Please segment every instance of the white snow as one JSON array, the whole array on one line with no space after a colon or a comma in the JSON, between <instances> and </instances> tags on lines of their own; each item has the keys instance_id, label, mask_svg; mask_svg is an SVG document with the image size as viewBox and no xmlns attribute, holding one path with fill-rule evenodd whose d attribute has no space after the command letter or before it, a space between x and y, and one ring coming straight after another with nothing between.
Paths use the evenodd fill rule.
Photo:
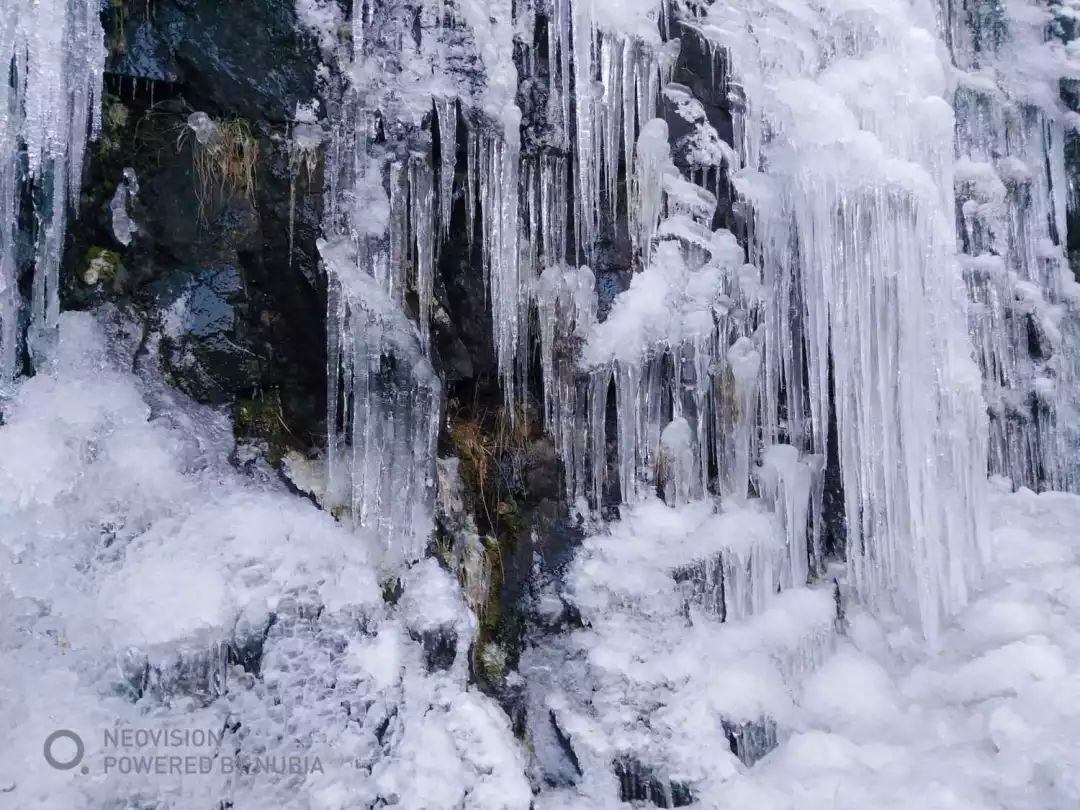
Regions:
<instances>
[{"instance_id":1,"label":"white snow","mask_svg":"<svg viewBox=\"0 0 1080 810\"><path fill-rule=\"evenodd\" d=\"M392 798L407 808L527 808L530 796L521 752L505 718L491 702L466 686L468 649L476 623L452 578L429 561L405 573L400 605L385 607L375 573L380 541L367 531L345 529L326 513L274 485L242 475L228 464L232 439L227 421L173 393L148 370L138 377L128 371L138 336L124 338L115 313L64 315L52 366L18 387L0 431L0 699L0 786L6 806L22 808L109 807L149 801L194 808L229 799L235 808L364 806ZM117 750L104 732L114 728L225 732L222 743ZM109 756L211 756L208 773L127 773L106 770ZM84 739L86 773L49 769L41 753L46 735L68 727ZM261 756L309 757L304 773L228 771L221 762ZM423 661L422 633L438 628L451 632L452 668L430 670ZM235 657L253 644L261 646L256 678Z\"/></svg>"}]
</instances>

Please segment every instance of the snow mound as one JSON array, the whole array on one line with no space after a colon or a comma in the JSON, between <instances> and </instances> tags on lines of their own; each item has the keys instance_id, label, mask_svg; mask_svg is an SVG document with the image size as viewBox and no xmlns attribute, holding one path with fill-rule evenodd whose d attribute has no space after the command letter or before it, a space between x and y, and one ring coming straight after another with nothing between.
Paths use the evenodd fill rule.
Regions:
<instances>
[{"instance_id":1,"label":"snow mound","mask_svg":"<svg viewBox=\"0 0 1080 810\"><path fill-rule=\"evenodd\" d=\"M232 446L220 416L171 394L149 374L131 375L131 359L93 315L64 314L51 367L17 387L0 432L0 711L8 721L0 735L0 791L19 808L152 806L257 808L365 807L390 802L401 808L526 808L531 796L521 753L505 716L489 699L467 688L468 656L476 624L454 579L429 559L404 572L398 605L385 605L374 565L380 542L370 533L348 531L325 513L273 483L242 475L227 461ZM53 770L41 754L45 739L57 729L70 729L85 743L81 768ZM55 742L57 759L75 756L69 739ZM140 745L117 743L119 732L144 735Z\"/></svg>"}]
</instances>

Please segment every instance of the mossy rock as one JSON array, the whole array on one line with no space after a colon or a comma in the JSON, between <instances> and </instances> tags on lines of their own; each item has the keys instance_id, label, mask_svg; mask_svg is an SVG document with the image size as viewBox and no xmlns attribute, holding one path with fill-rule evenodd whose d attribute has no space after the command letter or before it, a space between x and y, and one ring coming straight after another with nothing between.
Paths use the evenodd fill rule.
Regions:
<instances>
[{"instance_id":1,"label":"mossy rock","mask_svg":"<svg viewBox=\"0 0 1080 810\"><path fill-rule=\"evenodd\" d=\"M273 465L279 464L287 453L293 448L294 440L284 421L279 392L273 391L263 397L254 399L240 399L235 402L232 409L234 434L238 444L256 442L263 442L267 448L266 459Z\"/></svg>"},{"instance_id":2,"label":"mossy rock","mask_svg":"<svg viewBox=\"0 0 1080 810\"><path fill-rule=\"evenodd\" d=\"M491 684L500 684L506 676L508 655L506 649L496 641L487 641L477 643L476 663L479 674Z\"/></svg>"},{"instance_id":3,"label":"mossy rock","mask_svg":"<svg viewBox=\"0 0 1080 810\"><path fill-rule=\"evenodd\" d=\"M83 282L89 286L112 282L122 270L121 258L119 253L99 246L92 246L87 251L81 275Z\"/></svg>"}]
</instances>

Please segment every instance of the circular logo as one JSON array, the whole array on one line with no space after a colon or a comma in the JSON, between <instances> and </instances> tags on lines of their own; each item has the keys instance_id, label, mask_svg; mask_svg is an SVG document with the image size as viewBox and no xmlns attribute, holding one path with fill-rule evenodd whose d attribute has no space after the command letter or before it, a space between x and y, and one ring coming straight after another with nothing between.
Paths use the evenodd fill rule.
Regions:
<instances>
[{"instance_id":1,"label":"circular logo","mask_svg":"<svg viewBox=\"0 0 1080 810\"><path fill-rule=\"evenodd\" d=\"M66 729L60 729L53 732L46 738L43 748L44 758L51 767L58 770L69 770L78 766L84 757L85 749L83 741L80 736L73 731ZM55 743L62 739L66 739L74 743L75 749L74 755L68 760L59 759L54 756L52 749Z\"/></svg>"}]
</instances>

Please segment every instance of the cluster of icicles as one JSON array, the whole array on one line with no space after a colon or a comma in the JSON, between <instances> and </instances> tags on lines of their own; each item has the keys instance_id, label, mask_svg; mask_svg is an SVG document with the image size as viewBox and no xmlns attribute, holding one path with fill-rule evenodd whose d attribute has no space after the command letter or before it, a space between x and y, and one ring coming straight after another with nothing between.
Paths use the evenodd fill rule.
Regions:
<instances>
[{"instance_id":1,"label":"cluster of icicles","mask_svg":"<svg viewBox=\"0 0 1080 810\"><path fill-rule=\"evenodd\" d=\"M672 505L716 494L742 501L754 493L772 504L786 533L790 561L783 584L799 586L823 567L822 471L838 465L843 485L849 571L862 598L910 608L932 638L944 617L962 606L986 559L985 486L987 467L1027 486L1069 486L1072 459L1054 415L1067 405L1028 356L1011 291L1019 274L1036 303L1063 297L1061 126L1048 116L962 81L952 113L932 31L936 24L931 4L892 5L845 17L820 8L812 26L764 0L737 7L655 9L653 33L619 34L600 25L592 3L556 0L546 21L546 47L526 49L526 66L548 75L547 122L563 137L560 148L522 156L515 116L501 129L466 121L465 170L457 180L459 105L451 93L432 98L439 161L430 140L407 159L374 160L370 148L374 130L359 94L342 109L347 137L336 145L338 184L362 200L364 184L390 187L385 225L374 229L332 207L328 220L342 238L323 247L331 272L330 463L358 522L377 526L398 557L418 557L427 536L440 401L439 382L427 357L435 269L457 194L464 195L468 233L480 242L500 376L511 411L523 397L532 313L538 322L545 424L564 462L568 501L587 514L612 497L629 503L659 491ZM680 50L672 15L681 16L681 37L699 37L719 87L731 100L736 144L723 144L690 90L671 81ZM601 322L592 272L600 241L624 220L636 275ZM882 78L879 93L853 101L858 85L835 76L830 59L861 76L888 62L922 61L924 71ZM668 124L657 115L662 100L689 124L690 179L675 167ZM743 245L715 223L720 189L739 197L744 216ZM959 35L971 22L949 16L954 62L965 69L981 49ZM1010 190L968 182L993 155L999 173L1013 166ZM830 123L857 136L832 142L814 115L840 100ZM1035 418L1011 418L1028 385L1043 397ZM1053 371L1058 390L1071 380L1058 334ZM608 410L613 394L616 414L614 475L609 475ZM953 175L963 221L964 260L957 260ZM419 329L403 315L408 289L415 290ZM979 371L996 418L988 426ZM487 72L517 76L513 65L485 65ZM925 98L917 117L907 107L912 96ZM436 20L455 10L439 3ZM1017 165L1041 167L1025 177Z\"/></svg>"},{"instance_id":2,"label":"cluster of icicles","mask_svg":"<svg viewBox=\"0 0 1080 810\"><path fill-rule=\"evenodd\" d=\"M18 234L20 221L33 219L33 279L30 318L29 349L36 356L47 349L49 338L56 330L59 313L59 279L69 200L78 198L86 141L100 129L101 86L105 57L104 35L99 20L99 0L10 0L5 3L0 30L0 62L5 68L0 86L0 387L9 384L20 371L19 326L22 319L19 286L20 263ZM32 211L23 210L27 200L31 200Z\"/></svg>"}]
</instances>

